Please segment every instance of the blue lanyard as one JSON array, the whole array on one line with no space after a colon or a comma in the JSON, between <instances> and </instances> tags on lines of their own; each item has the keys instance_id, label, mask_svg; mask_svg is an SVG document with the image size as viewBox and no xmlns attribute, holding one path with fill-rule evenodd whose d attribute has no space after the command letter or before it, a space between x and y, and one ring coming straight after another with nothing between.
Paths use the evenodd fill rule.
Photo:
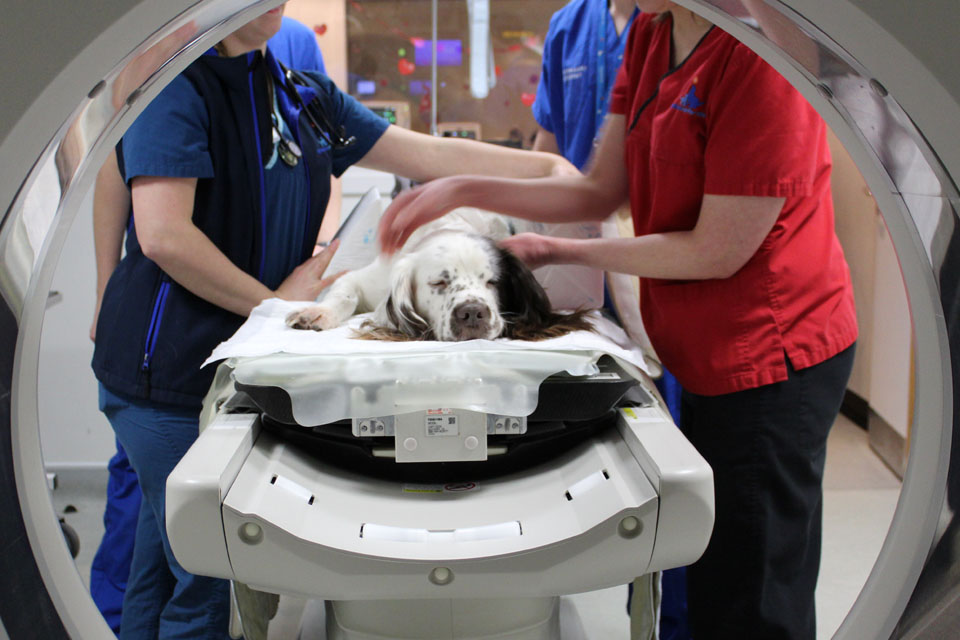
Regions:
<instances>
[{"instance_id":1,"label":"blue lanyard","mask_svg":"<svg viewBox=\"0 0 960 640\"><path fill-rule=\"evenodd\" d=\"M607 25L611 18L608 5L608 0L598 0L598 4L602 4L602 11L599 22L597 72L597 82L595 102L595 138L600 132L605 114L604 101L608 88L606 84L606 41Z\"/></svg>"},{"instance_id":2,"label":"blue lanyard","mask_svg":"<svg viewBox=\"0 0 960 640\"><path fill-rule=\"evenodd\" d=\"M606 114L607 101L612 87L612 80L608 85L606 56L607 52L607 35L608 23L613 23L613 17L610 13L609 0L597 0L602 7L598 28L598 41L596 78L597 76L595 103L595 145ZM624 31L619 34L617 43L619 46L619 41L629 29L638 11L635 9L624 27Z\"/></svg>"}]
</instances>

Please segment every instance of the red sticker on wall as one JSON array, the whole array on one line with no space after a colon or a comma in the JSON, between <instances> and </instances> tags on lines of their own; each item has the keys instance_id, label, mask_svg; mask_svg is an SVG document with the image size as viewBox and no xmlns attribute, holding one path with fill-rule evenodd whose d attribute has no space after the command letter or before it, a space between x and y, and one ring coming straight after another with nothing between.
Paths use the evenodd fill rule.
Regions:
<instances>
[{"instance_id":1,"label":"red sticker on wall","mask_svg":"<svg viewBox=\"0 0 960 640\"><path fill-rule=\"evenodd\" d=\"M536 98L536 93L524 92L521 95L521 101L524 105L528 107L532 106Z\"/></svg>"},{"instance_id":2,"label":"red sticker on wall","mask_svg":"<svg viewBox=\"0 0 960 640\"><path fill-rule=\"evenodd\" d=\"M432 102L431 97L429 93L425 93L421 98L419 104L419 112L422 114L430 111L432 107Z\"/></svg>"},{"instance_id":3,"label":"red sticker on wall","mask_svg":"<svg viewBox=\"0 0 960 640\"><path fill-rule=\"evenodd\" d=\"M327 30L327 26L324 22L324 24L315 25L313 28L314 33L319 36L323 36Z\"/></svg>"},{"instance_id":4,"label":"red sticker on wall","mask_svg":"<svg viewBox=\"0 0 960 640\"><path fill-rule=\"evenodd\" d=\"M404 58L399 60L398 61L397 66L398 70L401 75L409 75L413 73L416 67L414 63Z\"/></svg>"}]
</instances>

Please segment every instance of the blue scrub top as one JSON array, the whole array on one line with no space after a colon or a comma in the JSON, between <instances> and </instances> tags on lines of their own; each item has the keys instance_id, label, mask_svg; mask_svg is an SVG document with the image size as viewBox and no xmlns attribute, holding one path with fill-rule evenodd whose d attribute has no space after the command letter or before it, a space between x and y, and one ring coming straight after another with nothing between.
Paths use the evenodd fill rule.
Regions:
<instances>
[{"instance_id":1,"label":"blue scrub top","mask_svg":"<svg viewBox=\"0 0 960 640\"><path fill-rule=\"evenodd\" d=\"M124 175L128 183L137 176L189 177L201 179L214 178L214 169L208 145L209 117L205 102L185 75L179 75L170 82L127 130L122 140L123 149ZM265 236L270 248L265 254L261 282L274 290L300 262L300 249L304 240L305 226L303 216L308 207L310 192L304 161L291 168L276 157L277 143L265 151L264 189L267 206ZM334 89L340 104L332 116L360 141L376 141L387 127L387 123L347 95ZM346 152L333 153L332 170L334 175L339 175L366 153L370 145L356 144ZM290 128L275 102L277 121L284 138L292 138Z\"/></svg>"},{"instance_id":2,"label":"blue scrub top","mask_svg":"<svg viewBox=\"0 0 960 640\"><path fill-rule=\"evenodd\" d=\"M590 157L594 140L607 112L611 90L621 63L630 25L639 11L635 11L624 30L618 35L606 0L573 0L552 15L544 47L541 78L533 108L534 118L541 127L555 136L561 154L582 171Z\"/></svg>"},{"instance_id":3,"label":"blue scrub top","mask_svg":"<svg viewBox=\"0 0 960 640\"><path fill-rule=\"evenodd\" d=\"M125 134L122 140L125 178L129 181L138 176L188 177L202 179L215 177L208 145L209 116L204 102L189 80L182 75L176 77L150 104ZM291 168L276 158L277 153L275 144L272 150L264 150L270 159L264 171L265 201L267 205L265 234L271 250L265 254L261 281L273 290L299 264L305 226L302 221L309 197L309 188L303 162ZM283 123L283 132L289 137L289 128Z\"/></svg>"}]
</instances>

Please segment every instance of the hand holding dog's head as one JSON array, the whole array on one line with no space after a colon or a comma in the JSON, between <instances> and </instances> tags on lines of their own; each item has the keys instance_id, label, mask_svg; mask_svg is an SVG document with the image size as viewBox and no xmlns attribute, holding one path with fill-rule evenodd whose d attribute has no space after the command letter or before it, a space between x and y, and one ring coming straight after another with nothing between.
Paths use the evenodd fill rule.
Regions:
<instances>
[{"instance_id":1,"label":"hand holding dog's head","mask_svg":"<svg viewBox=\"0 0 960 640\"><path fill-rule=\"evenodd\" d=\"M400 193L393 200L382 215L378 229L378 240L382 252L390 256L403 246L416 229L441 217L455 207L448 202L447 192L453 183L453 178L442 178Z\"/></svg>"}]
</instances>

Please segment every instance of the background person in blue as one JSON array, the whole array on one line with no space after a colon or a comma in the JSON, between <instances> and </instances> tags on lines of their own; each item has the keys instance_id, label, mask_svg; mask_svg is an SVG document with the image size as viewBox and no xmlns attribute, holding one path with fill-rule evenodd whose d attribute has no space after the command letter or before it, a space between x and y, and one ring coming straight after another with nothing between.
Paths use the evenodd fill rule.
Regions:
<instances>
[{"instance_id":1,"label":"background person in blue","mask_svg":"<svg viewBox=\"0 0 960 640\"><path fill-rule=\"evenodd\" d=\"M277 59L290 68L300 70L317 72L326 75L326 70L321 51L317 43L316 36L310 28L302 23L287 16L283 16L280 29L273 37L268 40L267 45Z\"/></svg>"},{"instance_id":2,"label":"background person in blue","mask_svg":"<svg viewBox=\"0 0 960 640\"><path fill-rule=\"evenodd\" d=\"M562 154L582 171L586 170L607 113L611 89L622 61L629 28L638 12L635 0L573 0L553 14L544 44L542 70L536 98L531 111L539 126L532 149ZM685 640L690 637L686 619L685 568L663 572L660 632L661 640ZM672 374L665 370L656 383L675 421L679 423L681 387Z\"/></svg>"},{"instance_id":3,"label":"background person in blue","mask_svg":"<svg viewBox=\"0 0 960 640\"><path fill-rule=\"evenodd\" d=\"M114 633L119 633L122 604L132 558L136 527L141 501L140 486L122 445L117 440L117 450L108 463L108 479L104 523L104 534L91 564L90 591L96 605ZM96 320L106 283L120 260L123 237L130 218L130 194L117 169L116 157L112 154L97 177L94 200L95 240L97 276L97 299L90 337L95 338ZM284 15L280 29L268 42L268 46L279 61L294 69L326 73L321 51L313 33L307 26Z\"/></svg>"},{"instance_id":4,"label":"background person in blue","mask_svg":"<svg viewBox=\"0 0 960 640\"><path fill-rule=\"evenodd\" d=\"M329 281L320 278L336 246L310 258L328 199L331 178L355 163L422 181L464 172L517 177L534 177L576 171L568 162L552 154L524 152L467 140L427 136L391 126L335 87L327 77L310 73L298 87L286 78L265 42L279 27L282 7L268 12L233 33L172 81L131 126L119 147L118 164L131 192L133 223L127 235L127 252L106 285L96 328L93 369L101 385L101 405L135 469L143 494L120 628L120 638L226 638L228 610L228 582L187 574L170 552L164 525L165 478L197 437L199 408L215 371L199 368L214 346L232 334L252 308L268 297L312 300ZM315 129L299 102L311 104L314 97L333 125Z\"/></svg>"},{"instance_id":5,"label":"background person in blue","mask_svg":"<svg viewBox=\"0 0 960 640\"><path fill-rule=\"evenodd\" d=\"M628 30L638 10L633 0L573 0L552 15L544 45L541 76L532 113L539 126L533 149L562 154L580 170L585 169L607 112L610 93L622 60Z\"/></svg>"}]
</instances>

